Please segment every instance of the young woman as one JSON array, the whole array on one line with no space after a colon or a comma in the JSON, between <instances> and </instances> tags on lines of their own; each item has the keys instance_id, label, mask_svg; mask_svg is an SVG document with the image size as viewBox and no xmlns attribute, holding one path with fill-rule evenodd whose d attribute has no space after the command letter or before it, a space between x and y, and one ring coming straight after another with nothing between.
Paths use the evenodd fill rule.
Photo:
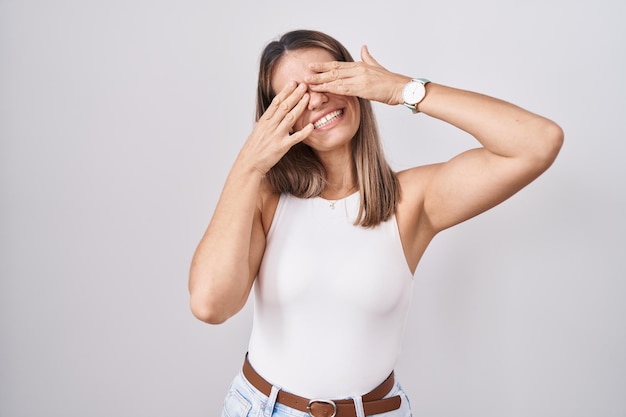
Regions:
<instances>
[{"instance_id":1,"label":"young woman","mask_svg":"<svg viewBox=\"0 0 626 417\"><path fill-rule=\"evenodd\" d=\"M535 179L552 164L563 142L563 132L556 123L506 102L490 97L387 71L362 47L361 62L354 62L347 50L336 40L321 32L300 30L288 33L267 45L260 61L256 124L233 165L208 228L193 257L189 280L191 309L195 316L208 323L221 323L243 308L254 284L255 303L253 329L243 370L235 379L226 398L223 415L232 417L248 415L283 416L410 416L410 405L393 375L412 292L413 275L426 248L437 233L498 205ZM400 107L409 114L420 112L455 126L475 137L480 145L445 162L394 172L384 159L370 100Z\"/></svg>"}]
</instances>

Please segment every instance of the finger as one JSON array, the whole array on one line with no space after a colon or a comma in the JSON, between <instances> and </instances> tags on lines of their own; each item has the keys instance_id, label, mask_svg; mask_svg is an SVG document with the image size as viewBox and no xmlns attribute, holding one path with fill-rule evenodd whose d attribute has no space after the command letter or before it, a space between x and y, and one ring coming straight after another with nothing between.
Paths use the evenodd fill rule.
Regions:
<instances>
[{"instance_id":1,"label":"finger","mask_svg":"<svg viewBox=\"0 0 626 417\"><path fill-rule=\"evenodd\" d=\"M294 91L279 104L274 117L279 124L285 120L292 125L303 112L306 105L301 102L304 100L308 103L308 94L306 94L308 87L306 84L301 83Z\"/></svg>"},{"instance_id":2,"label":"finger","mask_svg":"<svg viewBox=\"0 0 626 417\"><path fill-rule=\"evenodd\" d=\"M308 124L301 129L301 130L296 132L289 136L290 145L289 143L290 147L304 140L314 131L314 127L312 123L308 123Z\"/></svg>"},{"instance_id":3,"label":"finger","mask_svg":"<svg viewBox=\"0 0 626 417\"><path fill-rule=\"evenodd\" d=\"M349 68L345 68L340 70L335 69L327 72L310 75L305 77L305 81L309 84L309 87L313 85L317 85L330 84L340 85L347 81L348 81L363 74L362 68L361 71L357 66Z\"/></svg>"},{"instance_id":4,"label":"finger","mask_svg":"<svg viewBox=\"0 0 626 417\"><path fill-rule=\"evenodd\" d=\"M353 62L327 61L329 62L315 62L309 63L309 68L313 71L318 73L332 71L330 70L341 69L346 67L350 67Z\"/></svg>"},{"instance_id":5,"label":"finger","mask_svg":"<svg viewBox=\"0 0 626 417\"><path fill-rule=\"evenodd\" d=\"M359 63L349 62L350 63L333 61L334 62L320 63L313 63L308 66L316 73L305 77L304 81L310 84L319 84L332 81L343 78L348 78L353 76L358 72L354 71L358 68Z\"/></svg>"},{"instance_id":6,"label":"finger","mask_svg":"<svg viewBox=\"0 0 626 417\"><path fill-rule=\"evenodd\" d=\"M310 97L308 93L302 96L296 104L289 112L285 114L282 120L279 125L279 129L284 129L287 131L291 131L297 120L302 115L304 111L307 107Z\"/></svg>"},{"instance_id":7,"label":"finger","mask_svg":"<svg viewBox=\"0 0 626 417\"><path fill-rule=\"evenodd\" d=\"M367 45L363 45L361 49L361 60L365 63L369 65L377 66L383 68L383 66L378 63L373 57L370 53L368 48Z\"/></svg>"},{"instance_id":8,"label":"finger","mask_svg":"<svg viewBox=\"0 0 626 417\"><path fill-rule=\"evenodd\" d=\"M368 45L363 45L361 48L361 60L366 63L371 64L378 64L374 58L371 55L367 46Z\"/></svg>"},{"instance_id":9,"label":"finger","mask_svg":"<svg viewBox=\"0 0 626 417\"><path fill-rule=\"evenodd\" d=\"M291 108L284 102L297 90L298 84L294 81L290 81L274 98L261 118L268 120L272 118L281 108L285 111L287 111Z\"/></svg>"},{"instance_id":10,"label":"finger","mask_svg":"<svg viewBox=\"0 0 626 417\"><path fill-rule=\"evenodd\" d=\"M313 84L309 85L310 90L314 92L321 93L333 93L333 94L350 96L354 95L358 95L357 90L358 85L354 83L349 80L343 79L339 79L334 81L321 83L322 84Z\"/></svg>"}]
</instances>

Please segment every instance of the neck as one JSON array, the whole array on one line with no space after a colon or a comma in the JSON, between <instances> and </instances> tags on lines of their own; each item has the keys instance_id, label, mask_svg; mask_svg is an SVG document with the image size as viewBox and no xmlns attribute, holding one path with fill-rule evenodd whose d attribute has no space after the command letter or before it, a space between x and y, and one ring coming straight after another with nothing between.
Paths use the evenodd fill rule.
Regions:
<instances>
[{"instance_id":1,"label":"neck","mask_svg":"<svg viewBox=\"0 0 626 417\"><path fill-rule=\"evenodd\" d=\"M327 174L327 181L325 189L322 193L322 197L329 199L339 199L349 195L357 188L352 168L352 158L351 154L344 154L331 158L327 158L323 161Z\"/></svg>"}]
</instances>

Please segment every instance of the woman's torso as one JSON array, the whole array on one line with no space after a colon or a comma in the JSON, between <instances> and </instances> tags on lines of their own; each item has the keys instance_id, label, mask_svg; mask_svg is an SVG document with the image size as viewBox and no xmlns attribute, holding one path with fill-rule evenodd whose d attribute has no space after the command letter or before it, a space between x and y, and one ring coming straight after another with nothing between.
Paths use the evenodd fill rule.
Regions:
<instances>
[{"instance_id":1,"label":"woman's torso","mask_svg":"<svg viewBox=\"0 0 626 417\"><path fill-rule=\"evenodd\" d=\"M407 263L395 216L372 229L353 225L359 204L359 193L333 203L321 198L301 199L288 195L282 195L273 213L271 227L267 232L265 253L254 288L255 300L254 324L249 348L252 365L271 382L288 391L305 396L334 398L363 394L378 385L393 369L400 350L403 329L412 293L412 270Z\"/></svg>"}]
</instances>

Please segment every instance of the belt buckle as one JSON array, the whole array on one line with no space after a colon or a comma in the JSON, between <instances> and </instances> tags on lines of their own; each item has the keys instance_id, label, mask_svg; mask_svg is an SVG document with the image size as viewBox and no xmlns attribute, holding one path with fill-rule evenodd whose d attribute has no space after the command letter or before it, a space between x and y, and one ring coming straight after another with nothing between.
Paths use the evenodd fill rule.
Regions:
<instances>
[{"instance_id":1,"label":"belt buckle","mask_svg":"<svg viewBox=\"0 0 626 417\"><path fill-rule=\"evenodd\" d=\"M326 417L335 417L337 414L337 406L334 401L330 400L320 399L313 399L311 400L310 400L307 406L307 411L311 417L317 417L312 414L311 410L311 406L315 403L321 403L331 405L333 408L333 413L329 416L323 416Z\"/></svg>"}]
</instances>

